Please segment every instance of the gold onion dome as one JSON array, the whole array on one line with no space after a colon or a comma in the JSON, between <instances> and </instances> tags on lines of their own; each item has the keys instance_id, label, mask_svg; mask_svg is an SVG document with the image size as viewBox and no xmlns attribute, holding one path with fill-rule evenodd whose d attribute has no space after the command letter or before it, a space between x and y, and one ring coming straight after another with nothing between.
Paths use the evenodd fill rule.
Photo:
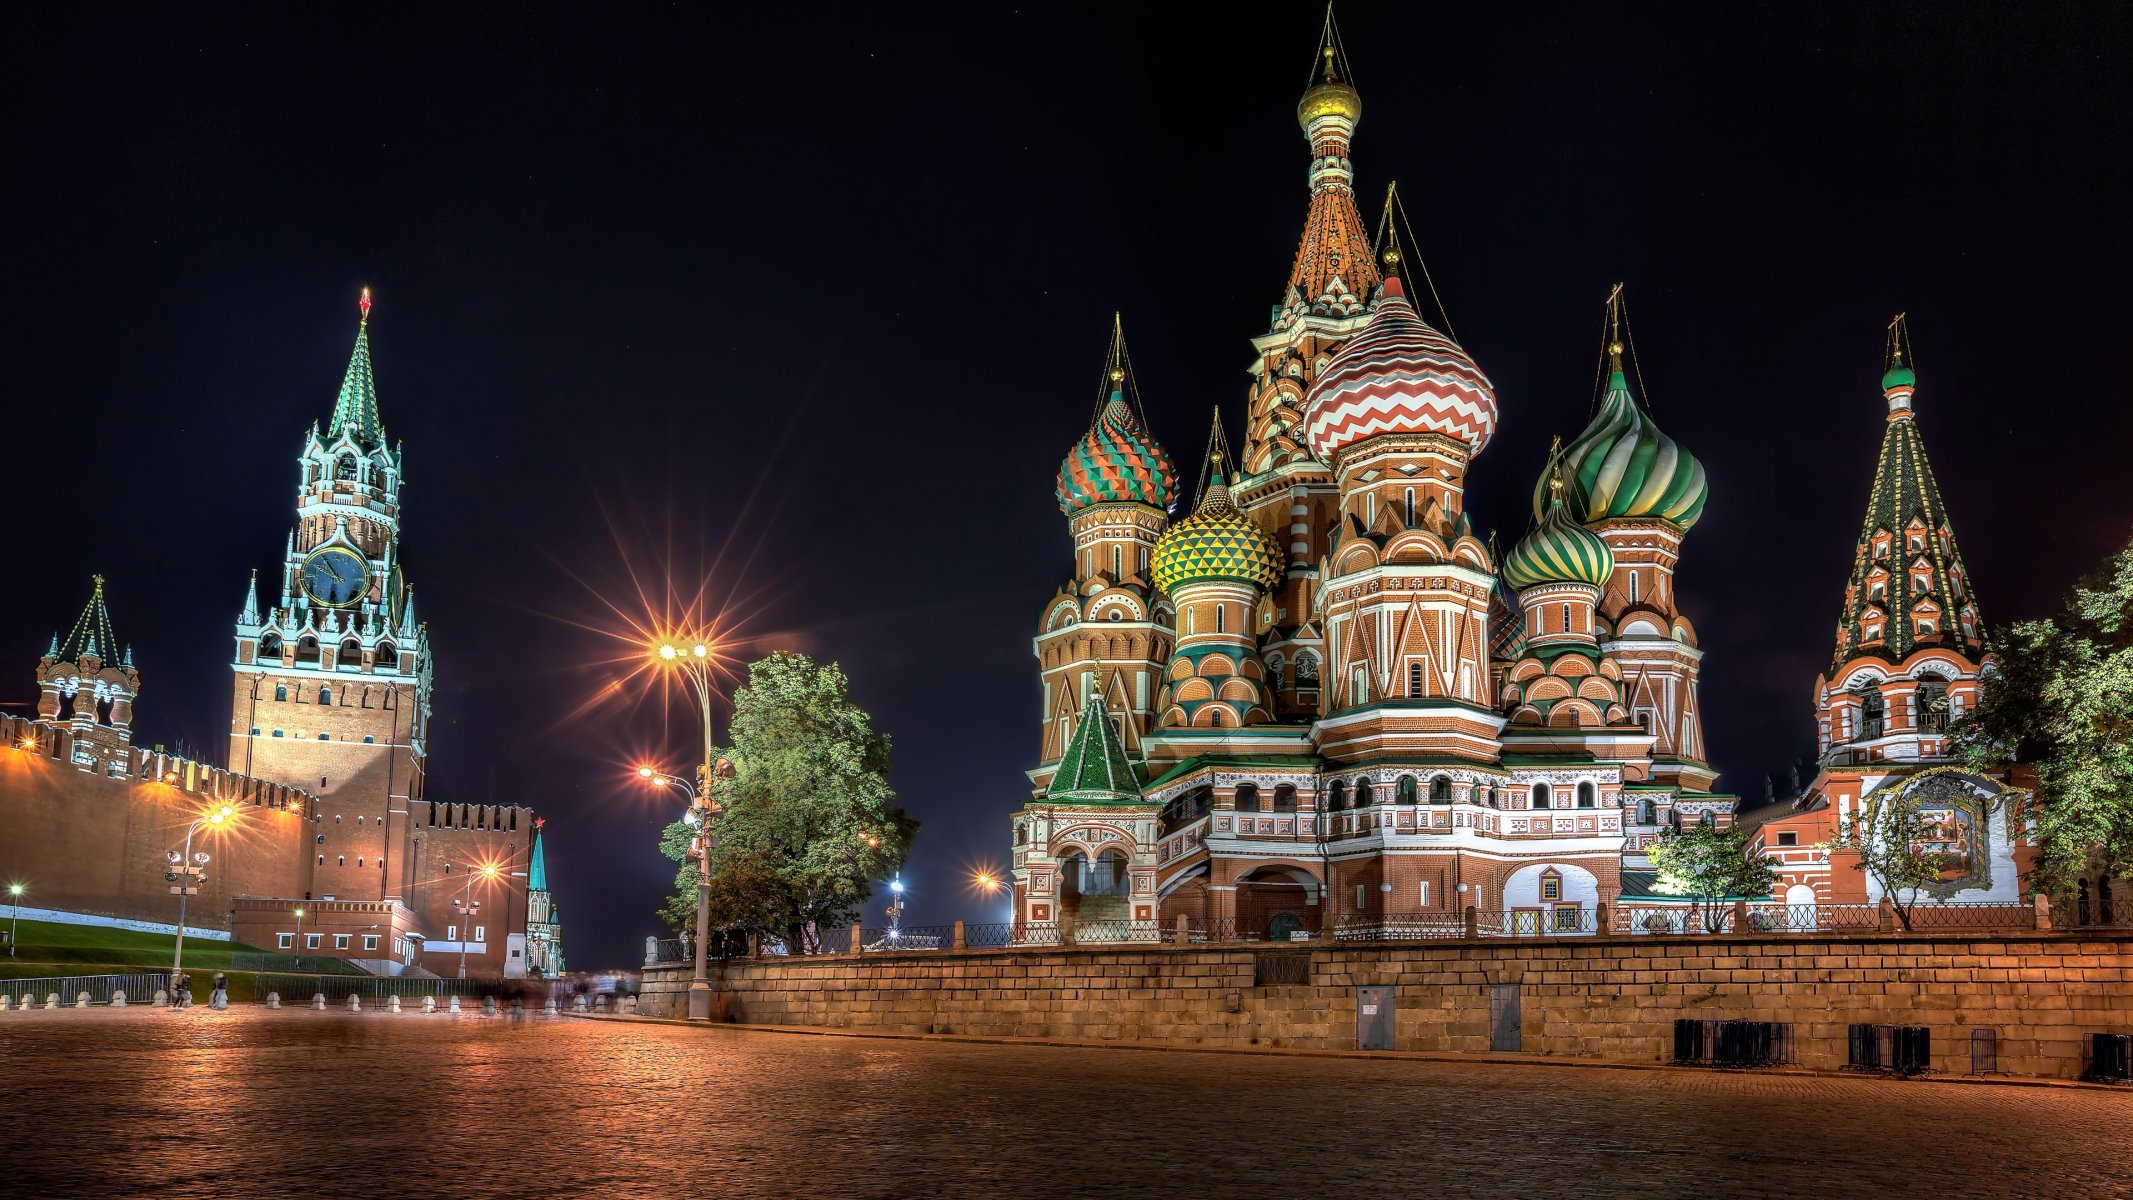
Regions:
<instances>
[{"instance_id":1,"label":"gold onion dome","mask_svg":"<svg viewBox=\"0 0 2133 1200\"><path fill-rule=\"evenodd\" d=\"M1323 80L1306 91L1299 103L1297 113L1299 125L1308 133L1315 120L1325 117L1342 117L1352 124L1359 121L1361 108L1360 96L1353 86L1338 77L1333 47L1329 45L1324 48L1325 63Z\"/></svg>"},{"instance_id":2,"label":"gold onion dome","mask_svg":"<svg viewBox=\"0 0 2133 1200\"><path fill-rule=\"evenodd\" d=\"M1218 465L1194 513L1171 526L1156 543L1152 559L1152 575L1159 589L1174 595L1179 587L1210 580L1233 580L1268 589L1278 580L1283 558L1277 545L1253 523L1242 516L1230 496L1225 478Z\"/></svg>"},{"instance_id":3,"label":"gold onion dome","mask_svg":"<svg viewBox=\"0 0 2133 1200\"><path fill-rule=\"evenodd\" d=\"M1134 503L1168 511L1177 497L1177 474L1167 451L1143 429L1131 406L1123 399L1122 373L1114 371L1109 398L1086 435L1071 450L1059 468L1055 493L1061 511L1070 516L1097 504Z\"/></svg>"},{"instance_id":4,"label":"gold onion dome","mask_svg":"<svg viewBox=\"0 0 2133 1200\"><path fill-rule=\"evenodd\" d=\"M1620 361L1619 344L1610 348L1615 360L1600 408L1586 428L1563 452L1561 462L1566 481L1565 500L1574 519L1587 523L1618 519L1659 518L1687 530L1696 522L1706 503L1708 486L1703 466L1686 450L1661 431L1631 395ZM1537 511L1543 504L1544 480L1534 497Z\"/></svg>"},{"instance_id":5,"label":"gold onion dome","mask_svg":"<svg viewBox=\"0 0 2133 1200\"><path fill-rule=\"evenodd\" d=\"M1613 573L1614 558L1607 543L1574 520L1560 497L1552 497L1537 527L1518 543L1504 559L1500 572L1503 580L1515 590L1560 583L1582 583L1603 589Z\"/></svg>"}]
</instances>

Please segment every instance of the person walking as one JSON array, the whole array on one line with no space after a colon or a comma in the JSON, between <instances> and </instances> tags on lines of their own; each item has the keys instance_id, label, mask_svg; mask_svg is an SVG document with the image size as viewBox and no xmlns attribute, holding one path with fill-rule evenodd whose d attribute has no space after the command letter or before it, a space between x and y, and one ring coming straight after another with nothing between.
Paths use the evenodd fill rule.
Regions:
<instances>
[{"instance_id":1,"label":"person walking","mask_svg":"<svg viewBox=\"0 0 2133 1200\"><path fill-rule=\"evenodd\" d=\"M228 1006L228 997L226 974L218 971L213 978L209 1007L216 1011L226 1010Z\"/></svg>"}]
</instances>

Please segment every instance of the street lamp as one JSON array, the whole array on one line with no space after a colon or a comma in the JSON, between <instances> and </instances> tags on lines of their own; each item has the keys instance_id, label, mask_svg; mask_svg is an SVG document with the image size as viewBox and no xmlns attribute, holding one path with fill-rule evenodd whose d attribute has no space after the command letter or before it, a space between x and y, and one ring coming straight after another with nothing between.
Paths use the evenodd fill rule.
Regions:
<instances>
[{"instance_id":1,"label":"street lamp","mask_svg":"<svg viewBox=\"0 0 2133 1200\"><path fill-rule=\"evenodd\" d=\"M499 868L494 864L485 864L467 873L467 881L461 898L453 900L454 908L461 915L462 926L459 932L460 958L457 978L463 980L467 977L466 967L469 938L472 932L472 921L479 909L480 901L472 899L471 890L477 878L486 880L496 878ZM451 870L451 863L446 863L446 870Z\"/></svg>"},{"instance_id":2,"label":"street lamp","mask_svg":"<svg viewBox=\"0 0 2133 1200\"><path fill-rule=\"evenodd\" d=\"M233 806L224 805L194 820L187 828L183 849L165 852L169 868L165 873L172 894L180 896L171 979L173 993L178 990L178 979L181 974L187 899L198 891L204 880L210 856L205 852L194 853L191 848L194 835L203 827L218 828L235 815Z\"/></svg>"},{"instance_id":3,"label":"street lamp","mask_svg":"<svg viewBox=\"0 0 2133 1200\"><path fill-rule=\"evenodd\" d=\"M711 825L719 810L712 795L716 778L732 775L731 764L714 758L711 700L714 692L712 644L703 637L666 640L651 648L658 662L681 673L696 697L700 711L703 751L698 787L690 788L685 782L646 767L639 768L639 776L659 787L680 784L690 797L690 823L696 827L695 852L698 862L698 898L693 976L688 999L688 1020L703 1021L710 1019L711 999L707 962Z\"/></svg>"},{"instance_id":4,"label":"street lamp","mask_svg":"<svg viewBox=\"0 0 2133 1200\"><path fill-rule=\"evenodd\" d=\"M303 946L302 923L305 915L305 909L300 906L294 909L294 914L296 921L296 930L295 939L292 947L294 959L293 965L300 968L300 957Z\"/></svg>"},{"instance_id":5,"label":"street lamp","mask_svg":"<svg viewBox=\"0 0 2133 1200\"><path fill-rule=\"evenodd\" d=\"M10 935L8 945L8 954L11 958L16 956L17 932L17 922L19 915L19 903L26 886L18 882L11 882L8 887L11 904Z\"/></svg>"}]
</instances>

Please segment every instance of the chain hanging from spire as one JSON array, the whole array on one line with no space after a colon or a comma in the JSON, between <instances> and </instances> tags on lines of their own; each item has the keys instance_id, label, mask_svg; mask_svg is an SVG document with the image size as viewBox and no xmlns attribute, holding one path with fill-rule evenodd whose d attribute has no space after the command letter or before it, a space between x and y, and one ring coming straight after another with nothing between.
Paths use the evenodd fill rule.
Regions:
<instances>
[{"instance_id":1,"label":"chain hanging from spire","mask_svg":"<svg viewBox=\"0 0 2133 1200\"><path fill-rule=\"evenodd\" d=\"M1404 267L1411 260L1423 276L1446 335L1456 342L1458 337L1424 259L1412 250L1418 243L1395 180L1389 183L1373 248L1383 264L1385 277L1409 278Z\"/></svg>"}]
</instances>

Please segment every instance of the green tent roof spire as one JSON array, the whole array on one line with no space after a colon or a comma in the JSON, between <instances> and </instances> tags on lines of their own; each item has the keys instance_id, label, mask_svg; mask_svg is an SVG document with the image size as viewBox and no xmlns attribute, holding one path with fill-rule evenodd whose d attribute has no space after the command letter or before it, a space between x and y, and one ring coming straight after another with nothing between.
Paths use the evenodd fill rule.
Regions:
<instances>
[{"instance_id":1,"label":"green tent roof spire","mask_svg":"<svg viewBox=\"0 0 2133 1200\"><path fill-rule=\"evenodd\" d=\"M329 440L338 438L345 428L357 443L368 449L383 447L385 441L374 384L367 330L368 315L371 307L370 291L365 287L358 304L360 314L358 334L326 435Z\"/></svg>"},{"instance_id":2,"label":"green tent roof spire","mask_svg":"<svg viewBox=\"0 0 2133 1200\"><path fill-rule=\"evenodd\" d=\"M544 850L540 827L543 822L537 820L530 858L528 881L529 891L546 891L547 887Z\"/></svg>"},{"instance_id":3,"label":"green tent roof spire","mask_svg":"<svg viewBox=\"0 0 2133 1200\"><path fill-rule=\"evenodd\" d=\"M119 644L112 633L105 600L103 575L94 575L92 596L69 633L58 645L55 656L60 661L77 661L86 654L96 654L108 661L119 652Z\"/></svg>"},{"instance_id":4,"label":"green tent roof spire","mask_svg":"<svg viewBox=\"0 0 2133 1200\"><path fill-rule=\"evenodd\" d=\"M1048 801L1133 803L1143 799L1139 779L1127 756L1099 692L1092 691L1072 738L1045 792Z\"/></svg>"}]
</instances>

